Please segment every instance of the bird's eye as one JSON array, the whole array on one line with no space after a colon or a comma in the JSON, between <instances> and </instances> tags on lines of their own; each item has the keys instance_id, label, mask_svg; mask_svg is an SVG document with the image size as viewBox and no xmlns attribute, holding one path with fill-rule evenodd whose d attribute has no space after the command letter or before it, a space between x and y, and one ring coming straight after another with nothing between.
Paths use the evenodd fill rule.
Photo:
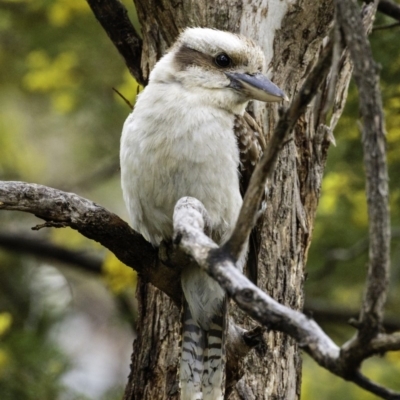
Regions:
<instances>
[{"instance_id":1,"label":"bird's eye","mask_svg":"<svg viewBox=\"0 0 400 400\"><path fill-rule=\"evenodd\" d=\"M224 53L220 53L222 54L217 55L215 59L215 63L220 67L225 68L231 65L231 61L230 57L226 54Z\"/></svg>"}]
</instances>

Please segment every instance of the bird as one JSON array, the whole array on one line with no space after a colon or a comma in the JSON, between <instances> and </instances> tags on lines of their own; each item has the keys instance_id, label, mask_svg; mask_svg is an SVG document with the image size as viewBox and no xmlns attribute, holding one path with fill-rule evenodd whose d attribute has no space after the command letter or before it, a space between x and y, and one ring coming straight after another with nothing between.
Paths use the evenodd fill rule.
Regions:
<instances>
[{"instance_id":1,"label":"bird","mask_svg":"<svg viewBox=\"0 0 400 400\"><path fill-rule=\"evenodd\" d=\"M155 246L173 238L173 208L180 198L190 196L202 202L210 217L211 238L219 245L223 245L232 233L242 205L242 197L251 172L260 154L263 137L256 122L246 110L249 101L278 102L287 99L285 93L264 75L266 64L263 51L253 40L241 35L209 28L194 27L185 29L151 71L148 84L138 97L133 110L124 123L121 139L120 154L122 191L133 229ZM182 400L223 400L225 389L225 341L227 321L227 296L219 284L198 267L191 266L183 269L181 279L183 293L182 328L182 342L179 377ZM236 265L242 271L248 257L246 248Z\"/></svg>"}]
</instances>

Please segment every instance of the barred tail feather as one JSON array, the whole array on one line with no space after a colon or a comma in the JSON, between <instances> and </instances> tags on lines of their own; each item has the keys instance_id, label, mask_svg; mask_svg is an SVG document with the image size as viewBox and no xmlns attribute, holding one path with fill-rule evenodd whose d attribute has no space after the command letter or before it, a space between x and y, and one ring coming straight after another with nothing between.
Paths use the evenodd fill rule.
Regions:
<instances>
[{"instance_id":1,"label":"barred tail feather","mask_svg":"<svg viewBox=\"0 0 400 400\"><path fill-rule=\"evenodd\" d=\"M182 321L182 352L180 372L181 400L223 400L225 388L225 344L227 309L226 295L217 282L200 269L196 268L187 268L182 271L182 287L184 294Z\"/></svg>"},{"instance_id":2,"label":"barred tail feather","mask_svg":"<svg viewBox=\"0 0 400 400\"><path fill-rule=\"evenodd\" d=\"M225 389L225 342L227 322L227 300L225 296L219 313L214 316L210 324L210 328L206 333L206 342L204 358L204 368L202 382L203 400L223 400Z\"/></svg>"},{"instance_id":3,"label":"barred tail feather","mask_svg":"<svg viewBox=\"0 0 400 400\"><path fill-rule=\"evenodd\" d=\"M181 346L182 352L181 356L180 371L181 400L202 400L202 379L204 367L204 363L203 362L206 343L206 333L194 320L192 316L186 300L184 299L182 317L182 342Z\"/></svg>"}]
</instances>

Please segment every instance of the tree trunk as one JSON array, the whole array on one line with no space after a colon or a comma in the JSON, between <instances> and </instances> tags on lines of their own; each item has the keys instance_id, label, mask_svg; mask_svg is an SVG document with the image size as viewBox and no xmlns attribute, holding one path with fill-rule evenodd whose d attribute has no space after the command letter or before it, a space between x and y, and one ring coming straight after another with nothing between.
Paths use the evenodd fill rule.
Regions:
<instances>
[{"instance_id":1,"label":"tree trunk","mask_svg":"<svg viewBox=\"0 0 400 400\"><path fill-rule=\"evenodd\" d=\"M265 51L269 75L291 98L300 88L319 55L323 41L333 20L333 0L246 0L135 0L143 36L142 72L145 79L157 61L186 26L211 27L241 33L254 39ZM297 125L291 141L283 149L273 178L269 184L268 202L262 234L263 241L259 264L259 286L278 301L295 309L302 309L304 271L320 190L323 170L332 130L342 111L351 69L344 55L340 61L338 76L330 122L326 121L326 107L328 84L324 86ZM179 311L167 296L149 284L140 281L138 288L139 315L138 320L138 337L134 344L131 371L124 399L144 400L179 399L177 375L179 360ZM229 399L281 399L290 400L300 398L301 360L298 347L292 339L282 333L268 332L265 336L267 348L264 352L252 352L242 363L244 374L230 394ZM262 104L252 105L253 114L264 129L267 140L277 120L279 106ZM246 316L234 310L235 320L245 327L255 326Z\"/></svg>"}]
</instances>

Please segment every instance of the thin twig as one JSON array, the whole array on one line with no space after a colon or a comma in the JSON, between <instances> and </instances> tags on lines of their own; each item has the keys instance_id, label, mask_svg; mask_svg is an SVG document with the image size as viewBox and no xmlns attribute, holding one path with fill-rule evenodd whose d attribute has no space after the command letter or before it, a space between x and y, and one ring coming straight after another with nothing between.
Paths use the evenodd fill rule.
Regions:
<instances>
[{"instance_id":1,"label":"thin twig","mask_svg":"<svg viewBox=\"0 0 400 400\"><path fill-rule=\"evenodd\" d=\"M128 106L131 109L129 110L133 110L133 106L129 100L116 89L117 88L112 87L113 91L119 95L124 101Z\"/></svg>"},{"instance_id":2,"label":"thin twig","mask_svg":"<svg viewBox=\"0 0 400 400\"><path fill-rule=\"evenodd\" d=\"M373 27L373 32L381 30L385 30L393 28L398 27L400 26L400 22L395 23L386 25L381 25Z\"/></svg>"},{"instance_id":3,"label":"thin twig","mask_svg":"<svg viewBox=\"0 0 400 400\"><path fill-rule=\"evenodd\" d=\"M379 385L365 377L358 371L351 380L356 384L366 390L384 399L389 400L400 400L400 393L393 391L392 390Z\"/></svg>"},{"instance_id":4,"label":"thin twig","mask_svg":"<svg viewBox=\"0 0 400 400\"><path fill-rule=\"evenodd\" d=\"M339 324L349 325L349 321L357 319L360 311L354 307L349 307L339 306L329 303L324 302L314 298L308 298L305 303L304 309L304 313L312 317L320 324L336 326ZM383 327L386 333L396 332L400 330L400 318L394 314L386 315L383 321Z\"/></svg>"}]
</instances>

